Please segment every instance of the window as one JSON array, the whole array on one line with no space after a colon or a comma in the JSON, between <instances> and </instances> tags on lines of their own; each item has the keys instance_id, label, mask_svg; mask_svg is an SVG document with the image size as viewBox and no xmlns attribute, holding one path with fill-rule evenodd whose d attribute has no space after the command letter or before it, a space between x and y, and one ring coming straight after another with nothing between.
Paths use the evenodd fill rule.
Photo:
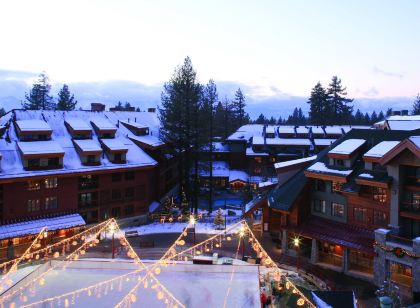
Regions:
<instances>
[{"instance_id":1,"label":"window","mask_svg":"<svg viewBox=\"0 0 420 308\"><path fill-rule=\"evenodd\" d=\"M336 203L332 203L332 215L336 217L344 217L344 205L342 204Z\"/></svg>"},{"instance_id":2,"label":"window","mask_svg":"<svg viewBox=\"0 0 420 308\"><path fill-rule=\"evenodd\" d=\"M117 162L121 162L123 161L123 157L121 153L118 153L114 154L114 161Z\"/></svg>"},{"instance_id":3,"label":"window","mask_svg":"<svg viewBox=\"0 0 420 308\"><path fill-rule=\"evenodd\" d=\"M58 166L59 164L59 159L58 157L54 157L52 158L48 158L48 166Z\"/></svg>"},{"instance_id":4,"label":"window","mask_svg":"<svg viewBox=\"0 0 420 308\"><path fill-rule=\"evenodd\" d=\"M55 209L59 207L58 206L57 197L47 197L45 200L45 209L47 210L51 209Z\"/></svg>"},{"instance_id":5,"label":"window","mask_svg":"<svg viewBox=\"0 0 420 308\"><path fill-rule=\"evenodd\" d=\"M145 198L146 188L145 190L145 185L141 185L137 187L137 195L139 200L144 200Z\"/></svg>"},{"instance_id":6,"label":"window","mask_svg":"<svg viewBox=\"0 0 420 308\"><path fill-rule=\"evenodd\" d=\"M325 214L326 212L326 201L324 200L314 200L314 212L321 213Z\"/></svg>"},{"instance_id":7,"label":"window","mask_svg":"<svg viewBox=\"0 0 420 308\"><path fill-rule=\"evenodd\" d=\"M27 207L28 212L32 212L39 211L40 209L40 203L39 199L31 199L33 200L28 200Z\"/></svg>"},{"instance_id":8,"label":"window","mask_svg":"<svg viewBox=\"0 0 420 308\"><path fill-rule=\"evenodd\" d=\"M262 163L262 158L260 157L254 157L254 161L257 163Z\"/></svg>"},{"instance_id":9,"label":"window","mask_svg":"<svg viewBox=\"0 0 420 308\"><path fill-rule=\"evenodd\" d=\"M134 196L134 187L128 187L130 188L126 188L125 191L125 197L128 198L133 198Z\"/></svg>"},{"instance_id":10,"label":"window","mask_svg":"<svg viewBox=\"0 0 420 308\"><path fill-rule=\"evenodd\" d=\"M96 163L96 156L94 155L87 155L87 163L91 164Z\"/></svg>"},{"instance_id":11,"label":"window","mask_svg":"<svg viewBox=\"0 0 420 308\"><path fill-rule=\"evenodd\" d=\"M255 174L260 174L261 172L261 168L255 168L254 171Z\"/></svg>"},{"instance_id":12,"label":"window","mask_svg":"<svg viewBox=\"0 0 420 308\"><path fill-rule=\"evenodd\" d=\"M28 162L28 166L29 168L38 167L40 166L40 159L29 159Z\"/></svg>"},{"instance_id":13,"label":"window","mask_svg":"<svg viewBox=\"0 0 420 308\"><path fill-rule=\"evenodd\" d=\"M49 160L46 158L41 158L40 161L40 166L43 167L47 167L49 164Z\"/></svg>"},{"instance_id":14,"label":"window","mask_svg":"<svg viewBox=\"0 0 420 308\"><path fill-rule=\"evenodd\" d=\"M367 220L367 209L363 208L354 208L354 219L355 221L365 223Z\"/></svg>"},{"instance_id":15,"label":"window","mask_svg":"<svg viewBox=\"0 0 420 308\"><path fill-rule=\"evenodd\" d=\"M134 205L132 204L125 206L124 210L125 214L125 216L128 216L134 214Z\"/></svg>"},{"instance_id":16,"label":"window","mask_svg":"<svg viewBox=\"0 0 420 308\"><path fill-rule=\"evenodd\" d=\"M331 190L333 192L341 192L342 188L342 183L333 181L332 183Z\"/></svg>"},{"instance_id":17,"label":"window","mask_svg":"<svg viewBox=\"0 0 420 308\"><path fill-rule=\"evenodd\" d=\"M79 194L79 207L83 207L94 206L96 205L97 195L96 191L92 193L83 193Z\"/></svg>"},{"instance_id":18,"label":"window","mask_svg":"<svg viewBox=\"0 0 420 308\"><path fill-rule=\"evenodd\" d=\"M79 177L79 189L83 190L86 189L93 189L98 188L98 176L94 175L87 175Z\"/></svg>"},{"instance_id":19,"label":"window","mask_svg":"<svg viewBox=\"0 0 420 308\"><path fill-rule=\"evenodd\" d=\"M384 188L377 187L373 187L373 199L378 202L385 203L387 200L387 190Z\"/></svg>"},{"instance_id":20,"label":"window","mask_svg":"<svg viewBox=\"0 0 420 308\"><path fill-rule=\"evenodd\" d=\"M115 189L113 190L112 191L112 199L115 200L121 199L121 191L119 189Z\"/></svg>"},{"instance_id":21,"label":"window","mask_svg":"<svg viewBox=\"0 0 420 308\"><path fill-rule=\"evenodd\" d=\"M111 213L112 217L117 218L121 217L120 216L120 207L114 207L116 208L112 208Z\"/></svg>"},{"instance_id":22,"label":"window","mask_svg":"<svg viewBox=\"0 0 420 308\"><path fill-rule=\"evenodd\" d=\"M345 166L345 164L344 160L340 159L335 159L334 161L336 166L343 167Z\"/></svg>"},{"instance_id":23,"label":"window","mask_svg":"<svg viewBox=\"0 0 420 308\"><path fill-rule=\"evenodd\" d=\"M325 192L326 190L326 185L325 181L321 180L316 180L316 191Z\"/></svg>"},{"instance_id":24,"label":"window","mask_svg":"<svg viewBox=\"0 0 420 308\"><path fill-rule=\"evenodd\" d=\"M387 226L388 222L388 218L386 213L384 212L378 211L374 211L374 224L376 225L383 226Z\"/></svg>"},{"instance_id":25,"label":"window","mask_svg":"<svg viewBox=\"0 0 420 308\"><path fill-rule=\"evenodd\" d=\"M275 157L271 157L270 160L270 162L275 163L276 162L276 158Z\"/></svg>"},{"instance_id":26,"label":"window","mask_svg":"<svg viewBox=\"0 0 420 308\"><path fill-rule=\"evenodd\" d=\"M39 190L41 188L40 181L28 181L28 190L32 191L35 190Z\"/></svg>"},{"instance_id":27,"label":"window","mask_svg":"<svg viewBox=\"0 0 420 308\"><path fill-rule=\"evenodd\" d=\"M132 172L126 172L125 175L125 180L130 181L135 179L135 172L131 171Z\"/></svg>"},{"instance_id":28,"label":"window","mask_svg":"<svg viewBox=\"0 0 420 308\"><path fill-rule=\"evenodd\" d=\"M56 178L47 178L49 179L45 179L45 186L47 189L56 188L58 187L58 179Z\"/></svg>"},{"instance_id":29,"label":"window","mask_svg":"<svg viewBox=\"0 0 420 308\"><path fill-rule=\"evenodd\" d=\"M122 180L122 174L120 173L113 173L112 176L112 182L118 182Z\"/></svg>"}]
</instances>

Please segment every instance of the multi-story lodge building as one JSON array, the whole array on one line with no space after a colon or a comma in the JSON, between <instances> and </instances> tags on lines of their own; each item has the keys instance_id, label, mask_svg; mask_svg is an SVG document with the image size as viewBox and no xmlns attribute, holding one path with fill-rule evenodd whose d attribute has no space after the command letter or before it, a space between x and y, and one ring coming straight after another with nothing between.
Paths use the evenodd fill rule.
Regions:
<instances>
[{"instance_id":1,"label":"multi-story lodge building","mask_svg":"<svg viewBox=\"0 0 420 308\"><path fill-rule=\"evenodd\" d=\"M51 217L62 216L77 213L84 219L76 219L79 226L83 220L87 223L97 222L111 217L122 218L148 214L150 205L159 200L177 185L177 171L176 162L166 151L167 146L159 140L159 121L156 112L118 112L14 110L0 118L0 222L4 231L13 229L11 224L23 221L34 221Z\"/></svg>"},{"instance_id":2,"label":"multi-story lodge building","mask_svg":"<svg viewBox=\"0 0 420 308\"><path fill-rule=\"evenodd\" d=\"M258 208L263 208L262 226L264 231L270 232L281 244L282 252L308 258L312 263L369 280L380 286L385 279L390 279L397 283L405 295L415 297L418 301L420 292L420 136L420 129L411 131L367 130L354 129L315 156L276 164L279 181L277 186L248 207L247 217L252 217L252 212Z\"/></svg>"},{"instance_id":3,"label":"multi-story lodge building","mask_svg":"<svg viewBox=\"0 0 420 308\"><path fill-rule=\"evenodd\" d=\"M215 163L213 167L213 179L215 187L229 188L236 190L249 187L256 190L259 186L276 182L276 174L274 166L277 163L313 155L321 151L353 128L369 129L365 126L298 126L249 124L241 127L235 132L222 142L213 142L212 156ZM210 172L206 170L200 173L202 186L208 185ZM209 154L209 149L204 147L203 152Z\"/></svg>"}]
</instances>

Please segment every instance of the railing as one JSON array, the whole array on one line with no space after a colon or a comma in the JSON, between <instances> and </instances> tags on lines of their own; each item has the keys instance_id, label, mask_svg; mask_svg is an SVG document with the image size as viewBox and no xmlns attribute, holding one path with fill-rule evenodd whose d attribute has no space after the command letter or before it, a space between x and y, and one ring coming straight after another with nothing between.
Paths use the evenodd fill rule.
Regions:
<instances>
[{"instance_id":1,"label":"railing","mask_svg":"<svg viewBox=\"0 0 420 308\"><path fill-rule=\"evenodd\" d=\"M393 242L405 245L406 246L412 247L413 243L412 239L410 239L400 236L393 234L388 234L387 239L387 241Z\"/></svg>"}]
</instances>

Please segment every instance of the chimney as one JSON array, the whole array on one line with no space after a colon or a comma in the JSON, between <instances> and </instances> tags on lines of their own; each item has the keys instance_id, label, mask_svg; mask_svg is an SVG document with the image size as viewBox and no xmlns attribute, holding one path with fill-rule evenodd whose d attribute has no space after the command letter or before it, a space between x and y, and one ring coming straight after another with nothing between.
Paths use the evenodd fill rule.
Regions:
<instances>
[{"instance_id":1,"label":"chimney","mask_svg":"<svg viewBox=\"0 0 420 308\"><path fill-rule=\"evenodd\" d=\"M401 115L401 111L399 111L395 110L395 112L393 109L392 114L393 116L400 115Z\"/></svg>"},{"instance_id":2,"label":"chimney","mask_svg":"<svg viewBox=\"0 0 420 308\"><path fill-rule=\"evenodd\" d=\"M408 110L401 110L401 115L404 116L408 116Z\"/></svg>"},{"instance_id":3,"label":"chimney","mask_svg":"<svg viewBox=\"0 0 420 308\"><path fill-rule=\"evenodd\" d=\"M149 111L147 112L154 113L156 112L156 108L151 107L147 109Z\"/></svg>"}]
</instances>

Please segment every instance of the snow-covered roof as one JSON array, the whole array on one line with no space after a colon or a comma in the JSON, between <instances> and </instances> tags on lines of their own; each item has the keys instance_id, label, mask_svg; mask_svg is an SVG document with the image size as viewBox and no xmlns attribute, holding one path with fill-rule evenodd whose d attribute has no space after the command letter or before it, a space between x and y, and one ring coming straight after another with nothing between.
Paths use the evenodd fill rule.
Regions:
<instances>
[{"instance_id":1,"label":"snow-covered roof","mask_svg":"<svg viewBox=\"0 0 420 308\"><path fill-rule=\"evenodd\" d=\"M368 173L362 173L358 175L358 177L367 178L373 179L374 177L374 176Z\"/></svg>"},{"instance_id":2,"label":"snow-covered roof","mask_svg":"<svg viewBox=\"0 0 420 308\"><path fill-rule=\"evenodd\" d=\"M273 126L267 126L266 129L266 133L275 133L275 127Z\"/></svg>"},{"instance_id":3,"label":"snow-covered roof","mask_svg":"<svg viewBox=\"0 0 420 308\"><path fill-rule=\"evenodd\" d=\"M258 136L254 136L253 139L253 144L256 145L265 145L263 144L272 145L299 145L308 146L312 143L309 139L299 138L266 138L264 143L264 137Z\"/></svg>"},{"instance_id":4,"label":"snow-covered roof","mask_svg":"<svg viewBox=\"0 0 420 308\"><path fill-rule=\"evenodd\" d=\"M420 127L420 119L418 120L389 120L387 121L388 125L391 130L412 130L419 129Z\"/></svg>"},{"instance_id":5,"label":"snow-covered roof","mask_svg":"<svg viewBox=\"0 0 420 308\"><path fill-rule=\"evenodd\" d=\"M42 120L31 119L29 120L18 120L14 123L18 126L20 131L24 132L41 131L50 131L52 130L50 126L44 121Z\"/></svg>"},{"instance_id":6,"label":"snow-covered roof","mask_svg":"<svg viewBox=\"0 0 420 308\"><path fill-rule=\"evenodd\" d=\"M328 168L324 163L320 162L317 162L313 164L313 165L306 169L306 170L310 172L321 173L329 173L344 176L342 175L346 176L350 175L353 171L354 170L340 170Z\"/></svg>"},{"instance_id":7,"label":"snow-covered roof","mask_svg":"<svg viewBox=\"0 0 420 308\"><path fill-rule=\"evenodd\" d=\"M251 148L253 147L247 147L246 150L246 156L267 156L270 155L266 152L256 152Z\"/></svg>"},{"instance_id":8,"label":"snow-covered roof","mask_svg":"<svg viewBox=\"0 0 420 308\"><path fill-rule=\"evenodd\" d=\"M409 138L410 141L418 147L416 148L419 148L420 150L420 136L413 136Z\"/></svg>"},{"instance_id":9,"label":"snow-covered roof","mask_svg":"<svg viewBox=\"0 0 420 308\"><path fill-rule=\"evenodd\" d=\"M117 129L110 121L103 117L93 117L92 119L91 117L91 122L100 130L117 130Z\"/></svg>"},{"instance_id":10,"label":"snow-covered roof","mask_svg":"<svg viewBox=\"0 0 420 308\"><path fill-rule=\"evenodd\" d=\"M149 135L139 136L133 135L129 137L129 138L135 141L137 141L148 145L152 147L157 147L165 144L156 136Z\"/></svg>"},{"instance_id":11,"label":"snow-covered roof","mask_svg":"<svg viewBox=\"0 0 420 308\"><path fill-rule=\"evenodd\" d=\"M23 155L28 155L49 154L63 154L65 153L63 149L60 145L60 144L54 141L35 141L31 142L18 142L18 146Z\"/></svg>"},{"instance_id":12,"label":"snow-covered roof","mask_svg":"<svg viewBox=\"0 0 420 308\"><path fill-rule=\"evenodd\" d=\"M378 157L378 158L382 157L394 148L401 142L399 141L382 141L376 145L363 155L365 156L372 157Z\"/></svg>"},{"instance_id":13,"label":"snow-covered roof","mask_svg":"<svg viewBox=\"0 0 420 308\"><path fill-rule=\"evenodd\" d=\"M364 144L366 143L366 140L362 139L349 139L344 141L334 148L327 153L332 154L338 154L349 155L351 154L358 149Z\"/></svg>"},{"instance_id":14,"label":"snow-covered roof","mask_svg":"<svg viewBox=\"0 0 420 308\"><path fill-rule=\"evenodd\" d=\"M12 238L38 234L42 228L46 227L48 231L52 231L61 229L65 229L80 226L82 226L86 224L82 217L78 213L50 218L47 218L5 225L0 226L0 239Z\"/></svg>"},{"instance_id":15,"label":"snow-covered roof","mask_svg":"<svg viewBox=\"0 0 420 308\"><path fill-rule=\"evenodd\" d=\"M152 201L154 202L150 203L149 208L149 213L151 213L155 212L158 207L159 207L160 203L156 201Z\"/></svg>"},{"instance_id":16,"label":"snow-covered roof","mask_svg":"<svg viewBox=\"0 0 420 308\"><path fill-rule=\"evenodd\" d=\"M261 188L267 187L273 185L277 184L270 181L264 181L266 182L262 182L258 183L258 187Z\"/></svg>"},{"instance_id":17,"label":"snow-covered roof","mask_svg":"<svg viewBox=\"0 0 420 308\"><path fill-rule=\"evenodd\" d=\"M420 115L393 115L388 117L387 120L400 121L416 121L416 120L420 121Z\"/></svg>"},{"instance_id":18,"label":"snow-covered roof","mask_svg":"<svg viewBox=\"0 0 420 308\"><path fill-rule=\"evenodd\" d=\"M101 139L101 142L111 151L128 151L128 148L121 140L117 139Z\"/></svg>"},{"instance_id":19,"label":"snow-covered roof","mask_svg":"<svg viewBox=\"0 0 420 308\"><path fill-rule=\"evenodd\" d=\"M76 118L66 118L65 120L72 129L76 131L91 131L92 129L90 125L84 121L80 119Z\"/></svg>"},{"instance_id":20,"label":"snow-covered roof","mask_svg":"<svg viewBox=\"0 0 420 308\"><path fill-rule=\"evenodd\" d=\"M316 156L313 156L309 157L303 158L292 160L291 160L283 162L275 163L274 166L277 169L289 166L293 166L294 165L303 163L312 161L316 159L318 157Z\"/></svg>"},{"instance_id":21,"label":"snow-covered roof","mask_svg":"<svg viewBox=\"0 0 420 308\"><path fill-rule=\"evenodd\" d=\"M249 181L248 180L249 174L245 172L240 170L230 170L229 175L229 182L230 182L238 180L245 182Z\"/></svg>"},{"instance_id":22,"label":"snow-covered roof","mask_svg":"<svg viewBox=\"0 0 420 308\"><path fill-rule=\"evenodd\" d=\"M84 152L102 152L102 149L96 140L90 139L85 139L81 140L74 140L74 143Z\"/></svg>"},{"instance_id":23,"label":"snow-covered roof","mask_svg":"<svg viewBox=\"0 0 420 308\"><path fill-rule=\"evenodd\" d=\"M87 166L83 164L70 134L65 124L65 120L74 118L89 123L92 118L98 119L102 117L106 121L111 122L115 128L118 120L125 120L130 119L130 122L134 122L136 117L139 122L149 125L149 131L153 131L153 135L159 136L159 121L156 113L142 112L114 112L69 111L15 110L0 118L0 123L6 123L11 120L15 116L17 121L26 120L45 120L52 129L51 141L58 143L61 148L64 152L63 163L63 168L59 169L41 170L24 170L18 143L27 145L29 147L34 147L41 142L47 141L34 141L20 142L13 124L8 128L8 132L11 142L0 138L0 153L3 157L0 175L0 179L7 178L27 177L36 176L49 176L57 174L61 174L83 172L90 172L98 170L114 170L156 165L157 162L126 136L134 136L130 130L123 125L120 125L115 133L115 139L120 140L128 150L126 154L126 161L123 163L114 163L105 156L100 156L100 164L92 166ZM92 140L99 144L98 137L95 131L92 131Z\"/></svg>"},{"instance_id":24,"label":"snow-covered roof","mask_svg":"<svg viewBox=\"0 0 420 308\"><path fill-rule=\"evenodd\" d=\"M314 139L314 141L315 145L320 146L328 146L335 142L337 140L335 139Z\"/></svg>"},{"instance_id":25,"label":"snow-covered roof","mask_svg":"<svg viewBox=\"0 0 420 308\"><path fill-rule=\"evenodd\" d=\"M148 128L148 126L144 124L136 122L120 121L120 122L124 124L133 126L134 127L139 129L143 129Z\"/></svg>"}]
</instances>

